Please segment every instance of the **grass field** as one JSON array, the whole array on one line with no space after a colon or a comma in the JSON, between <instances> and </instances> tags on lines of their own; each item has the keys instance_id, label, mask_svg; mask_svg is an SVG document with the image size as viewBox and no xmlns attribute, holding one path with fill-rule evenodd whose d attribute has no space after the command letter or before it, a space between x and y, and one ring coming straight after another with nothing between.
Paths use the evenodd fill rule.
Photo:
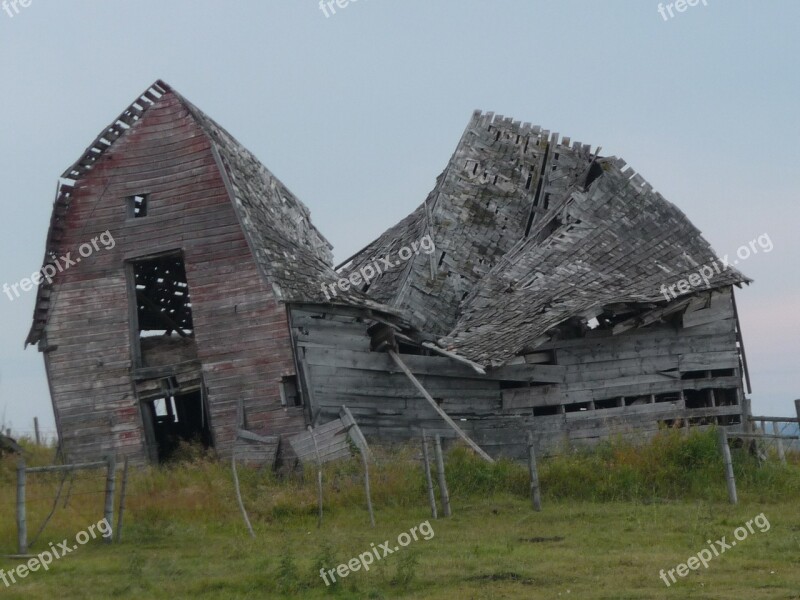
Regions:
<instances>
[{"instance_id":1,"label":"grass field","mask_svg":"<svg viewBox=\"0 0 800 600\"><path fill-rule=\"evenodd\" d=\"M638 448L616 441L596 451L540 461L544 509L533 513L528 499L525 467L505 461L489 467L462 447L449 452L447 467L454 515L448 519L430 520L422 474L411 449L398 449L378 460L372 479L377 528L369 526L357 460L332 466L325 473L325 513L321 528L317 528L314 476L311 472L280 477L242 469L243 493L258 537L250 539L236 507L229 468L214 461L195 459L166 468L137 471L131 477L123 543L108 545L96 539L7 588L0 580L0 598L165 598L386 598L479 599L512 598L595 598L600 599L705 598L800 599L800 467L795 456L788 467L772 462L759 469L743 451L734 452L741 503L735 508L726 503L723 477L713 433L695 433L688 439L669 431L649 445ZM102 476L98 471L65 484L55 515L30 552L35 554L66 538L73 545L76 534L102 518ZM399 535L425 522L416 540L327 587L320 576L320 568L332 569L388 541L393 551ZM730 545L736 529L763 513L746 538L667 588L658 572L673 569L724 536ZM15 552L14 495L14 459L6 458L0 467L0 555ZM32 475L28 493L31 537L50 510L60 477ZM30 462L47 463L53 453L38 449ZM0 558L0 568L10 571L23 561Z\"/></svg>"}]
</instances>

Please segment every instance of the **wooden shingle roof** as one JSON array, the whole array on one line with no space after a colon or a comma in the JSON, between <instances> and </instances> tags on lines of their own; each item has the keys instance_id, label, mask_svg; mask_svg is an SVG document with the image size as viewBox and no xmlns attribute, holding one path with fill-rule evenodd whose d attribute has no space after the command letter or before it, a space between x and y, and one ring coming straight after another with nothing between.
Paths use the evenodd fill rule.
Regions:
<instances>
[{"instance_id":1,"label":"wooden shingle roof","mask_svg":"<svg viewBox=\"0 0 800 600\"><path fill-rule=\"evenodd\" d=\"M695 274L706 264L711 272L708 287L703 283L692 291L720 288L751 281L733 267L726 268L700 233L680 210L656 193L633 183L621 170L617 160L599 160L603 173L585 190L578 184L555 204L536 230L518 244L473 290L462 306L458 323L442 343L469 358L483 364L502 364L517 354L538 347L549 330L573 317L589 320L602 314L606 306L620 304L658 305L668 303L663 290L673 299L668 287Z\"/></svg>"},{"instance_id":2,"label":"wooden shingle roof","mask_svg":"<svg viewBox=\"0 0 800 600\"><path fill-rule=\"evenodd\" d=\"M47 239L47 248L43 266L52 263L58 255L60 234L65 225L72 192L78 181L87 176L96 162L146 115L147 111L168 95L173 95L181 101L208 137L223 172L233 205L260 270L280 301L288 303L330 303L369 309L391 314L396 312L355 290L344 291L337 289L337 295L329 301L322 288L324 283L333 284L341 278L333 269L331 247L328 242L311 223L309 210L249 151L208 116L159 79L151 86L96 138L79 160L65 171L59 186ZM43 283L39 286L32 326L25 345L36 343L41 339L49 317L51 288L59 282L57 276L53 284Z\"/></svg>"},{"instance_id":3,"label":"wooden shingle roof","mask_svg":"<svg viewBox=\"0 0 800 600\"><path fill-rule=\"evenodd\" d=\"M649 304L667 302L660 290L698 271L700 267L718 260L712 248L686 216L617 158L601 158L590 147L527 124L476 111L450 161L425 203L395 227L391 228L340 268L345 275L377 256L389 254L428 233L437 247L433 256L416 256L401 273L385 273L365 291L379 301L407 311L420 327L441 337L440 344L484 365L499 365L543 342L548 331L574 317L586 319L602 313L604 306L616 303ZM711 289L750 281L731 266L710 279Z\"/></svg>"}]
</instances>

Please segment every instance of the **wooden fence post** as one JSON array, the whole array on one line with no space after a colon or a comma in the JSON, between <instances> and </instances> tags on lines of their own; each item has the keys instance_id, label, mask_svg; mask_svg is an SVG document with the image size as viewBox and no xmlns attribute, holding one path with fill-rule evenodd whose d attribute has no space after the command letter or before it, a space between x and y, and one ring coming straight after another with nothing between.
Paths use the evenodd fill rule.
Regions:
<instances>
[{"instance_id":1,"label":"wooden fence post","mask_svg":"<svg viewBox=\"0 0 800 600\"><path fill-rule=\"evenodd\" d=\"M369 466L369 456L367 443L356 422L350 410L343 404L341 412L345 414L341 417L343 422L347 421L348 425L347 433L350 439L357 447L362 458L365 474L365 491L367 504L371 525L374 529L375 523L374 512L371 497Z\"/></svg>"},{"instance_id":2,"label":"wooden fence post","mask_svg":"<svg viewBox=\"0 0 800 600\"><path fill-rule=\"evenodd\" d=\"M322 464L316 439L313 427L309 425L308 429L311 435L312 441L314 445L317 465L317 475L318 497L318 528L321 527L323 516L323 485Z\"/></svg>"},{"instance_id":3,"label":"wooden fence post","mask_svg":"<svg viewBox=\"0 0 800 600\"><path fill-rule=\"evenodd\" d=\"M533 433L529 430L526 436L527 440L530 478L531 479L530 486L531 499L533 507L536 512L541 511L541 499L538 472L535 455L534 440Z\"/></svg>"},{"instance_id":4,"label":"wooden fence post","mask_svg":"<svg viewBox=\"0 0 800 600\"><path fill-rule=\"evenodd\" d=\"M239 437L239 430L244 427L244 403L242 398L239 398L237 407L236 424L236 432L232 447L232 473L237 501L245 523L251 538L256 538L256 535L252 527L241 493L238 475L236 459L236 450Z\"/></svg>"},{"instance_id":5,"label":"wooden fence post","mask_svg":"<svg viewBox=\"0 0 800 600\"><path fill-rule=\"evenodd\" d=\"M435 437L435 449L440 492L443 510L443 515L450 518L451 514L450 500L446 482L444 462L441 441L441 436L437 434Z\"/></svg>"},{"instance_id":6,"label":"wooden fence post","mask_svg":"<svg viewBox=\"0 0 800 600\"><path fill-rule=\"evenodd\" d=\"M780 460L783 464L786 464L786 460L785 451L783 440L781 436L781 431L778 426L778 423L773 421L772 424L773 435L777 436L776 437L776 443L778 456Z\"/></svg>"},{"instance_id":7,"label":"wooden fence post","mask_svg":"<svg viewBox=\"0 0 800 600\"><path fill-rule=\"evenodd\" d=\"M121 542L123 525L123 517L125 509L126 492L127 488L128 472L128 467L129 461L127 456L124 457L123 470L120 497L119 510L116 533L116 539L117 543Z\"/></svg>"},{"instance_id":8,"label":"wooden fence post","mask_svg":"<svg viewBox=\"0 0 800 600\"><path fill-rule=\"evenodd\" d=\"M365 491L371 526L371 527L375 528L375 520L372 502L371 500L370 479L368 459L366 452L362 451L362 456L365 472Z\"/></svg>"},{"instance_id":9,"label":"wooden fence post","mask_svg":"<svg viewBox=\"0 0 800 600\"><path fill-rule=\"evenodd\" d=\"M18 550L20 555L26 555L28 550L27 539L26 504L26 466L24 458L20 458L17 467L17 517L18 539Z\"/></svg>"},{"instance_id":10,"label":"wooden fence post","mask_svg":"<svg viewBox=\"0 0 800 600\"><path fill-rule=\"evenodd\" d=\"M431 472L427 440L424 428L422 431L422 441L423 459L429 502L433 519L438 519L437 508Z\"/></svg>"},{"instance_id":11,"label":"wooden fence post","mask_svg":"<svg viewBox=\"0 0 800 600\"><path fill-rule=\"evenodd\" d=\"M36 445L39 446L41 445L41 439L40 434L38 417L34 417L34 428Z\"/></svg>"},{"instance_id":12,"label":"wooden fence post","mask_svg":"<svg viewBox=\"0 0 800 600\"><path fill-rule=\"evenodd\" d=\"M107 472L105 494L105 498L104 517L108 527L112 528L114 521L115 479L116 481L116 458L114 454L110 454L107 459ZM113 535L105 539L107 543L113 542Z\"/></svg>"},{"instance_id":13,"label":"wooden fence post","mask_svg":"<svg viewBox=\"0 0 800 600\"><path fill-rule=\"evenodd\" d=\"M736 505L738 502L735 479L733 468L731 454L727 434L724 428L719 428L718 431L720 445L725 468L726 479L729 499L730 503Z\"/></svg>"},{"instance_id":14,"label":"wooden fence post","mask_svg":"<svg viewBox=\"0 0 800 600\"><path fill-rule=\"evenodd\" d=\"M748 434L754 433L753 420L752 422L751 400L745 396L743 394L741 399L743 423L744 427L744 432Z\"/></svg>"},{"instance_id":15,"label":"wooden fence post","mask_svg":"<svg viewBox=\"0 0 800 600\"><path fill-rule=\"evenodd\" d=\"M245 507L241 493L236 462L236 440L234 440L232 451L232 475L238 504L246 526L251 537L255 538L256 536Z\"/></svg>"}]
</instances>

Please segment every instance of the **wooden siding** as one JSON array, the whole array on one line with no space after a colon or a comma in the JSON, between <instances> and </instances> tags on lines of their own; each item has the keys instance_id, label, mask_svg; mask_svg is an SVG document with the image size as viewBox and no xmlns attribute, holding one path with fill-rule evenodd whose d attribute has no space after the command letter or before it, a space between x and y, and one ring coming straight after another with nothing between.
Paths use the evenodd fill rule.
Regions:
<instances>
[{"instance_id":1,"label":"wooden siding","mask_svg":"<svg viewBox=\"0 0 800 600\"><path fill-rule=\"evenodd\" d=\"M228 455L235 436L236 402L244 398L248 429L261 434L285 434L302 430L305 423L302 407L281 408L279 384L281 377L295 374L286 313L258 272L205 134L178 99L168 92L76 185L60 244L61 254L72 252L75 259L78 247L109 229L117 245L109 251L102 248L56 278L46 332L45 350L54 408L65 448L73 460L87 460L111 451L141 461L146 457L144 429L135 389L153 394L157 381L133 376L137 366L132 359L128 288L124 262L159 252L182 251L193 308L197 364L187 370L186 353L175 353L174 362L183 364L179 380L197 382L201 374L205 384L213 436L218 450ZM135 194L149 194L147 217L129 219L125 198ZM165 365L163 354L154 364Z\"/></svg>"},{"instance_id":2,"label":"wooden siding","mask_svg":"<svg viewBox=\"0 0 800 600\"><path fill-rule=\"evenodd\" d=\"M742 381L729 290L716 293L706 315L687 313L684 317L690 326L678 328L665 324L629 330L616 336L609 331L595 332L587 337L548 343L530 357L520 357L514 364L479 375L469 367L445 357L402 354L402 359L444 410L491 455L525 456L525 431L532 430L541 453L557 453L567 444L592 444L616 434L637 438L649 436L665 425L737 424L741 418ZM420 428L451 437L452 432L383 352L371 352L365 319L335 313L335 309L292 310L293 331L315 420L323 424L338 418L340 407L346 403L366 436L383 441L403 441L417 435ZM557 364L534 364L549 357Z\"/></svg>"}]
</instances>

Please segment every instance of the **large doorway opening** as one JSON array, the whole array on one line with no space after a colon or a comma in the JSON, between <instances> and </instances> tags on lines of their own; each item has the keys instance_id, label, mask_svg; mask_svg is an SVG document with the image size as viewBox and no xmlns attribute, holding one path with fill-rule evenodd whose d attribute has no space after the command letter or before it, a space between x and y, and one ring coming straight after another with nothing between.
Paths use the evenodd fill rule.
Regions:
<instances>
[{"instance_id":1,"label":"large doorway opening","mask_svg":"<svg viewBox=\"0 0 800 600\"><path fill-rule=\"evenodd\" d=\"M146 401L144 405L152 427L152 440L151 457L161 463L168 461L174 457L183 442L208 450L214 445L202 392L199 390L194 392L182 393L166 393L164 396Z\"/></svg>"}]
</instances>

